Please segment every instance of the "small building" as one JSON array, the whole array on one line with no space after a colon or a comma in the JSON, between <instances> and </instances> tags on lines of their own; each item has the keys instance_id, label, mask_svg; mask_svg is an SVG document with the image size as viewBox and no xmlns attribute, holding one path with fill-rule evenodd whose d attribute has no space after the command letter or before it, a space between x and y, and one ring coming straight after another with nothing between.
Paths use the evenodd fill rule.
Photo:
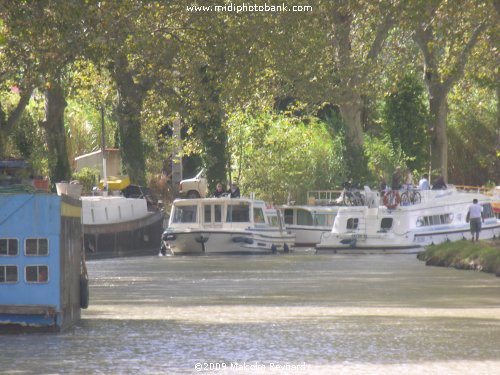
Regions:
<instances>
[{"instance_id":1,"label":"small building","mask_svg":"<svg viewBox=\"0 0 500 375\"><path fill-rule=\"evenodd\" d=\"M60 331L72 325L80 319L80 308L88 306L88 283L82 251L81 201L65 196L16 192L3 193L0 189L0 332L8 330L39 330Z\"/></svg>"},{"instance_id":2,"label":"small building","mask_svg":"<svg viewBox=\"0 0 500 375\"><path fill-rule=\"evenodd\" d=\"M102 168L103 160L102 156L102 152L103 151L99 150L94 152L82 155L75 158L75 171L77 172L86 167L87 168L96 169L100 171L101 176L105 175L104 174ZM117 176L121 175L121 157L119 149L110 148L106 148L106 168L108 176Z\"/></svg>"}]
</instances>

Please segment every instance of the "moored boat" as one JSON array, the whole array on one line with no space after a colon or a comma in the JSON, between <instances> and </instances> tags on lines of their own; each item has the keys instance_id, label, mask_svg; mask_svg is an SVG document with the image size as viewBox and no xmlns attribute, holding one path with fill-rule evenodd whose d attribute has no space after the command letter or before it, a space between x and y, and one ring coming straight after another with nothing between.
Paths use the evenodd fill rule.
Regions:
<instances>
[{"instance_id":1,"label":"moored boat","mask_svg":"<svg viewBox=\"0 0 500 375\"><path fill-rule=\"evenodd\" d=\"M335 218L340 206L295 205L282 205L279 209L284 219L285 228L295 234L295 246L300 247L311 247L319 244L323 235L327 233L331 232Z\"/></svg>"},{"instance_id":2,"label":"moored boat","mask_svg":"<svg viewBox=\"0 0 500 375\"><path fill-rule=\"evenodd\" d=\"M321 243L315 246L318 252L325 251L357 253L415 253L421 251L424 246L444 242L471 238L469 223L466 220L468 209L475 197L483 207L484 221L480 238L484 239L498 237L500 233L500 221L494 215L491 198L483 194L460 192L451 186L446 190L429 190L419 192L421 199L418 203L401 205L399 200L385 199L386 206L377 204L369 206L339 208L331 233L323 235Z\"/></svg>"},{"instance_id":3,"label":"moored boat","mask_svg":"<svg viewBox=\"0 0 500 375\"><path fill-rule=\"evenodd\" d=\"M107 257L144 255L152 255L157 253L159 239L163 230L163 222L164 218L163 211L148 205L148 201L144 198L135 198L120 196L82 196L82 213L84 242L87 258L91 259Z\"/></svg>"},{"instance_id":4,"label":"moored boat","mask_svg":"<svg viewBox=\"0 0 500 375\"><path fill-rule=\"evenodd\" d=\"M89 306L88 282L82 248L81 201L65 196L58 196L50 194L38 194L23 187L12 186L0 192L0 331L11 331L40 330L59 331L68 328L80 319L80 309Z\"/></svg>"},{"instance_id":5,"label":"moored boat","mask_svg":"<svg viewBox=\"0 0 500 375\"><path fill-rule=\"evenodd\" d=\"M224 197L217 198L181 199L175 200L172 207L169 223L162 237L165 248L175 255L184 254L233 253L260 253L287 252L292 250L294 242L294 235L287 231L284 227L280 213L273 207L266 205L264 201L247 198L234 198Z\"/></svg>"}]
</instances>

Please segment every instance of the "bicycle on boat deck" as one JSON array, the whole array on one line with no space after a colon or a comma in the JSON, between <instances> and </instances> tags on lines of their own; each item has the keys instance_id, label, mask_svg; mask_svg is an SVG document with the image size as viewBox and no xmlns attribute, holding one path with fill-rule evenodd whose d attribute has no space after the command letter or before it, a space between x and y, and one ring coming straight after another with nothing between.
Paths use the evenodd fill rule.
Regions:
<instances>
[{"instance_id":1,"label":"bicycle on boat deck","mask_svg":"<svg viewBox=\"0 0 500 375\"><path fill-rule=\"evenodd\" d=\"M417 204L421 203L421 194L410 185L406 185L406 189L401 195L401 205L410 205Z\"/></svg>"}]
</instances>

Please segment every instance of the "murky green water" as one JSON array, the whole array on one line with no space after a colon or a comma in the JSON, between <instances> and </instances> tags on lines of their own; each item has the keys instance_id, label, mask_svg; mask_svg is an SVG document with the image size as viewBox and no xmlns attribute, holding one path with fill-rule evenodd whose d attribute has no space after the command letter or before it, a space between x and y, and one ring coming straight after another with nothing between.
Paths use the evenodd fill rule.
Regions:
<instances>
[{"instance_id":1,"label":"murky green water","mask_svg":"<svg viewBox=\"0 0 500 375\"><path fill-rule=\"evenodd\" d=\"M207 373L316 374L401 374L500 374L500 279L484 273L427 267L412 255L363 255L359 256L317 255L302 252L290 255L265 256L150 257L126 258L88 262L91 284L91 306L84 312L82 321L74 328L61 334L0 335L0 373L19 374L73 373L136 374ZM276 366L289 366L285 371ZM202 371L196 371L199 362Z\"/></svg>"}]
</instances>

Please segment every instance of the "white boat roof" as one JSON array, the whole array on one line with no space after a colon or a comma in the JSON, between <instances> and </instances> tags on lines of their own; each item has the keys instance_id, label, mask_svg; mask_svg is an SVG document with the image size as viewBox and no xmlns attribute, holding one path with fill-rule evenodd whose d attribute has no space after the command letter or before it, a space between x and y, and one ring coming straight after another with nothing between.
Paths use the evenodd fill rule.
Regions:
<instances>
[{"instance_id":1,"label":"white boat roof","mask_svg":"<svg viewBox=\"0 0 500 375\"><path fill-rule=\"evenodd\" d=\"M219 197L221 198L213 197L208 198L201 198L175 199L173 203L174 205L179 203L182 204L187 204L191 203L194 204L206 202L229 202L233 203L238 202L244 202L257 204L266 206L265 202L261 200L252 199L247 197L232 198L228 197Z\"/></svg>"},{"instance_id":2,"label":"white boat roof","mask_svg":"<svg viewBox=\"0 0 500 375\"><path fill-rule=\"evenodd\" d=\"M301 209L306 210L312 212L337 212L338 210L341 206L333 206L313 205L282 205L277 208L282 209Z\"/></svg>"}]
</instances>

